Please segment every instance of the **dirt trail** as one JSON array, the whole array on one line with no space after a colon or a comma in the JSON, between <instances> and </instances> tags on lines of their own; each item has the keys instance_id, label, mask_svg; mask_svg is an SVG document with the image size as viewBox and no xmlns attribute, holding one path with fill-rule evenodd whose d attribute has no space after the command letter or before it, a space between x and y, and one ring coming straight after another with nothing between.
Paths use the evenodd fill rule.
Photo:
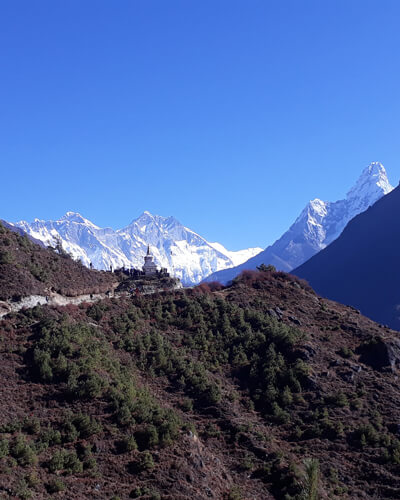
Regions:
<instances>
[{"instance_id":1,"label":"dirt trail","mask_svg":"<svg viewBox=\"0 0 400 500\"><path fill-rule=\"evenodd\" d=\"M17 302L10 301L0 302L0 318L12 312L17 312L24 308L32 308L38 305L63 306L70 304L77 305L83 302L93 303L106 298L108 296L106 293L90 294L86 294L73 297L68 297L56 293L52 293L48 296L38 295L33 295L23 298ZM118 297L120 294L111 293L109 296Z\"/></svg>"},{"instance_id":2,"label":"dirt trail","mask_svg":"<svg viewBox=\"0 0 400 500\"><path fill-rule=\"evenodd\" d=\"M17 312L25 308L28 309L32 308L38 305L65 306L70 304L77 305L81 304L83 302L93 303L104 299L108 297L113 297L117 298L135 293L135 291L119 291L118 293L114 290L112 291L103 293L85 294L72 297L66 296L53 292L47 296L43 295L33 295L25 297L18 301L6 300L8 301L0 301L0 319L11 312ZM146 295L164 291L165 289L159 285L152 283L140 286L140 294ZM178 279L177 282L169 289L174 290L182 288L182 285Z\"/></svg>"}]
</instances>

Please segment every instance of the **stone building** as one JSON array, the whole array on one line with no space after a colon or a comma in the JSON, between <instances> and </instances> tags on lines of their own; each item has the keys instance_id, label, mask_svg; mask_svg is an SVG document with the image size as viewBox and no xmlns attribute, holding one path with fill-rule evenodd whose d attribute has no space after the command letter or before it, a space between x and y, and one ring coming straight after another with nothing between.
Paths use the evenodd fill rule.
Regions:
<instances>
[{"instance_id":1,"label":"stone building","mask_svg":"<svg viewBox=\"0 0 400 500\"><path fill-rule=\"evenodd\" d=\"M157 274L157 267L153 261L153 257L150 252L150 248L148 244L147 254L144 258L145 262L142 268L145 275L153 275Z\"/></svg>"}]
</instances>

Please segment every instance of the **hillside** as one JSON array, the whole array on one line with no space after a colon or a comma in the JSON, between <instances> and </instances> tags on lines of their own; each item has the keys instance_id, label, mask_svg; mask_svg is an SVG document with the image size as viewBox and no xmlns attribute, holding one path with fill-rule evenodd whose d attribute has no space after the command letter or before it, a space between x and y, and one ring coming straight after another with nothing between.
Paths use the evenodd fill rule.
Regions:
<instances>
[{"instance_id":1,"label":"hillside","mask_svg":"<svg viewBox=\"0 0 400 500\"><path fill-rule=\"evenodd\" d=\"M362 313L381 323L389 325L400 331L400 292L399 285L400 279L399 256L398 251L400 243L400 224L398 216L400 209L400 188L397 188L377 202L368 210L352 220L337 240L297 269L292 272L305 279L322 295L360 309Z\"/></svg>"},{"instance_id":2,"label":"hillside","mask_svg":"<svg viewBox=\"0 0 400 500\"><path fill-rule=\"evenodd\" d=\"M260 264L274 265L276 269L288 272L299 266L323 249L339 236L347 224L352 218L366 210L378 200L393 189L388 180L384 166L378 162L371 162L363 171L355 184L349 191L344 199L333 202L328 202L317 198L309 202L292 225L278 240L261 252L238 266L216 272L207 277L204 281L217 281L226 284L243 270L256 269Z\"/></svg>"},{"instance_id":3,"label":"hillside","mask_svg":"<svg viewBox=\"0 0 400 500\"><path fill-rule=\"evenodd\" d=\"M399 439L400 401L397 379L400 356L398 334L367 319L356 310L318 297L306 284L285 273L247 272L226 288L201 285L197 288L144 296L137 295L106 299L98 303L54 308L44 306L9 315L0 322L0 491L4 498L55 498L126 499L130 498L175 500L194 499L258 500L311 498L314 490L320 499L400 498L400 443Z\"/></svg>"},{"instance_id":4,"label":"hillside","mask_svg":"<svg viewBox=\"0 0 400 500\"><path fill-rule=\"evenodd\" d=\"M87 269L80 263L74 261L64 252L58 253L53 250L42 247L36 244L26 236L10 230L0 223L0 300L15 299L32 295L49 295L52 291L65 295L74 296L82 294L103 292L110 289L117 280L112 274Z\"/></svg>"}]
</instances>

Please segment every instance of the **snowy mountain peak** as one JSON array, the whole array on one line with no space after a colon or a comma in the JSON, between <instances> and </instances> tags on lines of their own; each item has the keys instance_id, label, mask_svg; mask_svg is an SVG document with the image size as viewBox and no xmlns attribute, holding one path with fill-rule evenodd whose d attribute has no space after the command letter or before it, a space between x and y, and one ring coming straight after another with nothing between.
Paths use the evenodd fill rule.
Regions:
<instances>
[{"instance_id":1,"label":"snowy mountain peak","mask_svg":"<svg viewBox=\"0 0 400 500\"><path fill-rule=\"evenodd\" d=\"M388 193L394 189L390 184L384 166L379 162L371 162L363 171L355 184L347 194L347 199L356 198L364 198L374 194L380 192L384 195Z\"/></svg>"},{"instance_id":2,"label":"snowy mountain peak","mask_svg":"<svg viewBox=\"0 0 400 500\"><path fill-rule=\"evenodd\" d=\"M67 211L65 215L60 218L60 220L67 220L80 223L83 223L87 220L79 214L79 213L71 211Z\"/></svg>"},{"instance_id":3,"label":"snowy mountain peak","mask_svg":"<svg viewBox=\"0 0 400 500\"><path fill-rule=\"evenodd\" d=\"M129 227L135 225L142 226L145 224L159 224L157 225L163 224L163 222L168 218L157 215L154 215L148 211L144 211L140 216L133 220L132 221L127 227Z\"/></svg>"},{"instance_id":4,"label":"snowy mountain peak","mask_svg":"<svg viewBox=\"0 0 400 500\"><path fill-rule=\"evenodd\" d=\"M248 261L234 268L223 270L206 278L207 282L216 280L225 283L232 279L244 269L254 269L262 263L275 265L278 270L290 271L300 265L335 240L342 232L347 223L393 189L388 180L385 168L380 162L371 162L363 171L355 184L348 193L346 198L335 202L326 202L316 198L308 203L292 225L276 242Z\"/></svg>"},{"instance_id":5,"label":"snowy mountain peak","mask_svg":"<svg viewBox=\"0 0 400 500\"><path fill-rule=\"evenodd\" d=\"M99 229L99 227L94 224L89 220L84 217L80 214L78 212L68 211L65 215L60 218L57 222L70 222L84 225L90 227L94 229ZM45 223L45 220L40 222Z\"/></svg>"},{"instance_id":6,"label":"snowy mountain peak","mask_svg":"<svg viewBox=\"0 0 400 500\"><path fill-rule=\"evenodd\" d=\"M321 200L321 199L316 198L310 201L304 208L295 222L294 225L308 223L315 223L315 220L324 218L326 215L328 203Z\"/></svg>"},{"instance_id":7,"label":"snowy mountain peak","mask_svg":"<svg viewBox=\"0 0 400 500\"><path fill-rule=\"evenodd\" d=\"M228 251L222 245L211 244L200 236L184 226L174 217L162 217L146 211L125 228L115 231L109 228L104 229L97 226L76 212L67 212L61 219L54 221L35 220L32 224L21 220L16 225L45 244L54 246L55 242L60 241L64 249L76 259L80 259L88 267L91 263L97 269L106 269L122 267L142 268L143 260L149 244L157 266L169 269L172 274L180 278L184 284L191 285L199 282L208 275L214 272L244 262L262 249L247 249L235 252Z\"/></svg>"},{"instance_id":8,"label":"snowy mountain peak","mask_svg":"<svg viewBox=\"0 0 400 500\"><path fill-rule=\"evenodd\" d=\"M316 198L315 199L310 201L308 205L309 209L309 210L322 216L326 215L327 203L320 199Z\"/></svg>"}]
</instances>

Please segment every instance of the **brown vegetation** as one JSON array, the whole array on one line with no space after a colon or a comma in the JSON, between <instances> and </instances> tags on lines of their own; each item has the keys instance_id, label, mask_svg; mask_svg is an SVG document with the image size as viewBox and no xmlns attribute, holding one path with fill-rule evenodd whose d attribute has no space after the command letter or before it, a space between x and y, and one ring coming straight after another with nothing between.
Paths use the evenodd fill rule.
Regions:
<instances>
[{"instance_id":1,"label":"brown vegetation","mask_svg":"<svg viewBox=\"0 0 400 500\"><path fill-rule=\"evenodd\" d=\"M65 253L58 253L52 249L40 247L34 243L26 236L22 236L5 228L0 222L0 300L15 299L31 295L47 295L53 291L65 295L74 296L83 294L104 292L112 288L115 278L111 273L89 270L79 262L75 262Z\"/></svg>"},{"instance_id":2,"label":"brown vegetation","mask_svg":"<svg viewBox=\"0 0 400 500\"><path fill-rule=\"evenodd\" d=\"M62 308L39 307L6 317L0 324L0 491L4 498L83 498L126 499L131 498L176 500L185 499L266 500L400 498L400 398L397 385L397 374L400 358L398 334L363 317L359 311L318 297L305 282L286 274L269 270L242 274L230 287L202 285L193 289L122 298ZM379 364L372 354L379 349Z\"/></svg>"}]
</instances>

